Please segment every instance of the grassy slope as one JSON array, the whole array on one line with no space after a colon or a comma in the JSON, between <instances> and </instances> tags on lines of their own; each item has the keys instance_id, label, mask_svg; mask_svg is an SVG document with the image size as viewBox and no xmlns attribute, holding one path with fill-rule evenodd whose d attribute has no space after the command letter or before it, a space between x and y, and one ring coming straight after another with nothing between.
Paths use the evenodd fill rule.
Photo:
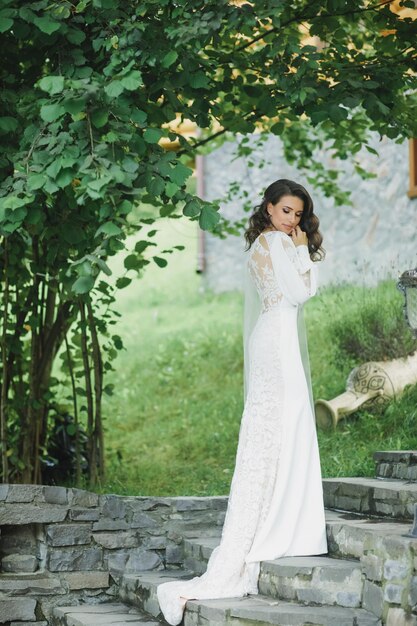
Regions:
<instances>
[{"instance_id":1,"label":"grassy slope","mask_svg":"<svg viewBox=\"0 0 417 626\"><path fill-rule=\"evenodd\" d=\"M200 277L195 273L196 229L194 224L168 220L157 237L162 247L172 243L186 245L186 250L171 256L168 268L149 267L144 277L121 292L119 309L123 314L117 330L124 340L126 349L116 362L116 371L107 382L115 382L115 395L105 400L108 471L106 483L101 486L102 491L133 494L221 494L227 492L232 474L242 408L242 299L238 293L215 295L201 292ZM380 414L364 412L340 425L336 432L318 432L323 475L373 475L372 451L376 449L411 448L417 446L416 415L417 394L415 390ZM328 289L308 303L307 310L311 367L315 397L331 398L342 391L351 363L334 366L334 344L329 335L329 321L346 314L361 295L361 290ZM120 258L113 265L116 275L121 267Z\"/></svg>"}]
</instances>

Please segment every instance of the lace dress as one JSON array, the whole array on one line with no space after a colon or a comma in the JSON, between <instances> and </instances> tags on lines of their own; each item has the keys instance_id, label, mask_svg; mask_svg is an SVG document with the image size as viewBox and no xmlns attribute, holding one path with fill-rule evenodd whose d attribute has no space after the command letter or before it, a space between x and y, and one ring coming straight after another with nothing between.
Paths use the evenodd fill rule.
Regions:
<instances>
[{"instance_id":1,"label":"lace dress","mask_svg":"<svg viewBox=\"0 0 417 626\"><path fill-rule=\"evenodd\" d=\"M286 556L323 554L327 552L327 546L320 464L315 425L299 346L297 324L298 306L316 293L316 268L310 259L306 245L296 247L288 235L279 231L270 231L260 235L252 245L248 262L250 273L262 303L262 309L250 338L249 347L249 373L247 395L241 423L235 467L220 545L213 551L204 574L187 581L173 581L159 585L157 591L158 600L166 621L173 626L181 622L187 599L210 599L257 594L260 562Z\"/></svg>"}]
</instances>

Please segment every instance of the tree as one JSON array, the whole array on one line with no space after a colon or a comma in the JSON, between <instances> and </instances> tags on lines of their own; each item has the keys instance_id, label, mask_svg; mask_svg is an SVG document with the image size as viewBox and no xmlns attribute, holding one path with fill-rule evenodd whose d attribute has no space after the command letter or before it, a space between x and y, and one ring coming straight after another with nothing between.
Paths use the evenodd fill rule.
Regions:
<instances>
[{"instance_id":1,"label":"tree","mask_svg":"<svg viewBox=\"0 0 417 626\"><path fill-rule=\"evenodd\" d=\"M250 3L219 0L103 0L45 1L2 0L0 14L1 49L0 184L1 369L0 430L3 480L40 482L53 420L62 412L53 366L58 355L69 381L74 420L64 426L75 439L77 480L81 473L81 423L86 427L89 478L93 483L104 470L101 397L107 390L103 378L123 340L113 333L115 293L104 278L110 271L105 260L124 248L127 234L137 231L139 240L124 260L126 272L141 272L150 260L164 267L166 258L152 253L153 223L161 217L188 216L204 229L231 230L235 227L219 217L219 203L208 203L186 191L186 182L192 171L186 163L197 151L240 133L240 152L248 151L245 135L257 131L280 135L288 158L313 173L315 182L341 202L345 197L338 185L337 172L327 171L314 158L314 147L326 143L339 159L354 155L366 143L370 130L400 141L416 133L416 22L391 10L392 1L346 0L254 0ZM177 117L191 119L201 130L200 137L187 140L168 126ZM178 141L178 149L166 152L160 144L162 137ZM133 210L142 202L154 208L138 215ZM126 287L131 279L127 274L117 280L116 288ZM415 6L408 0L398 4L403 7Z\"/></svg>"}]
</instances>

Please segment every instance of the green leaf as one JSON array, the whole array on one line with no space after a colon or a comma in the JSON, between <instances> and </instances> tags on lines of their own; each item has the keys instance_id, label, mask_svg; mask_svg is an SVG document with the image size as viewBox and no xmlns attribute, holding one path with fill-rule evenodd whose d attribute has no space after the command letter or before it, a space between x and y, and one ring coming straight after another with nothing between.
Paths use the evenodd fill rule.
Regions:
<instances>
[{"instance_id":1,"label":"green leaf","mask_svg":"<svg viewBox=\"0 0 417 626\"><path fill-rule=\"evenodd\" d=\"M204 88L209 86L209 81L207 77L201 70L190 76L189 81L190 85L195 89Z\"/></svg>"},{"instance_id":2,"label":"green leaf","mask_svg":"<svg viewBox=\"0 0 417 626\"><path fill-rule=\"evenodd\" d=\"M188 217L194 217L200 214L201 208L201 206L197 199L193 199L189 201L188 201L185 206L183 210L183 214Z\"/></svg>"},{"instance_id":3,"label":"green leaf","mask_svg":"<svg viewBox=\"0 0 417 626\"><path fill-rule=\"evenodd\" d=\"M30 209L26 218L27 223L33 225L40 223L42 218L42 212L40 208L38 207L33 207L33 205Z\"/></svg>"},{"instance_id":4,"label":"green leaf","mask_svg":"<svg viewBox=\"0 0 417 626\"><path fill-rule=\"evenodd\" d=\"M71 436L75 435L77 428L75 424L68 424L66 428L66 430L67 434Z\"/></svg>"},{"instance_id":5,"label":"green leaf","mask_svg":"<svg viewBox=\"0 0 417 626\"><path fill-rule=\"evenodd\" d=\"M162 130L154 128L147 128L144 132L143 136L144 140L148 143L158 143L158 142L163 135L164 134Z\"/></svg>"},{"instance_id":6,"label":"green leaf","mask_svg":"<svg viewBox=\"0 0 417 626\"><path fill-rule=\"evenodd\" d=\"M76 245L85 240L85 236L83 228L79 224L68 222L62 227L62 237L64 241L71 245Z\"/></svg>"},{"instance_id":7,"label":"green leaf","mask_svg":"<svg viewBox=\"0 0 417 626\"><path fill-rule=\"evenodd\" d=\"M86 106L86 102L85 98L71 98L63 101L63 106L65 107L65 111L69 113L74 116L80 114L84 110Z\"/></svg>"},{"instance_id":8,"label":"green leaf","mask_svg":"<svg viewBox=\"0 0 417 626\"><path fill-rule=\"evenodd\" d=\"M103 224L96 230L95 237L96 237L100 234L104 234L110 236L115 236L119 235L122 231L121 230L117 225L112 222L107 222Z\"/></svg>"},{"instance_id":9,"label":"green leaf","mask_svg":"<svg viewBox=\"0 0 417 626\"><path fill-rule=\"evenodd\" d=\"M124 158L122 164L123 170L124 170L130 173L134 173L138 170L139 166L138 162L131 158Z\"/></svg>"},{"instance_id":10,"label":"green leaf","mask_svg":"<svg viewBox=\"0 0 417 626\"><path fill-rule=\"evenodd\" d=\"M53 104L46 104L41 107L40 114L42 119L46 122L52 122L62 117L65 113L65 109L61 103L55 103Z\"/></svg>"},{"instance_id":11,"label":"green leaf","mask_svg":"<svg viewBox=\"0 0 417 626\"><path fill-rule=\"evenodd\" d=\"M113 80L112 82L105 86L104 90L107 95L111 98L116 98L123 92L124 88L120 80Z\"/></svg>"},{"instance_id":12,"label":"green leaf","mask_svg":"<svg viewBox=\"0 0 417 626\"><path fill-rule=\"evenodd\" d=\"M152 196L156 197L160 195L163 191L165 186L164 182L162 178L158 176L154 176L147 184L146 187L148 191Z\"/></svg>"},{"instance_id":13,"label":"green leaf","mask_svg":"<svg viewBox=\"0 0 417 626\"><path fill-rule=\"evenodd\" d=\"M171 50L164 56L161 63L164 68L168 68L169 67L176 61L178 57L178 53L174 50Z\"/></svg>"},{"instance_id":14,"label":"green leaf","mask_svg":"<svg viewBox=\"0 0 417 626\"><path fill-rule=\"evenodd\" d=\"M49 35L57 31L61 27L61 23L50 19L49 17L35 17L33 21L36 26L43 32Z\"/></svg>"},{"instance_id":15,"label":"green leaf","mask_svg":"<svg viewBox=\"0 0 417 626\"><path fill-rule=\"evenodd\" d=\"M47 76L41 79L38 84L41 89L51 95L54 95L63 91L64 87L64 76L54 76L50 75L52 76Z\"/></svg>"},{"instance_id":16,"label":"green leaf","mask_svg":"<svg viewBox=\"0 0 417 626\"><path fill-rule=\"evenodd\" d=\"M29 176L28 181L28 188L31 190L36 190L41 188L44 184L46 180L46 178L44 174L33 174Z\"/></svg>"},{"instance_id":17,"label":"green leaf","mask_svg":"<svg viewBox=\"0 0 417 626\"><path fill-rule=\"evenodd\" d=\"M199 224L202 230L209 230L213 229L220 219L220 215L215 209L211 207L206 205L207 206L203 206L199 219Z\"/></svg>"},{"instance_id":18,"label":"green leaf","mask_svg":"<svg viewBox=\"0 0 417 626\"><path fill-rule=\"evenodd\" d=\"M100 109L93 111L91 114L91 121L93 125L97 128L101 128L102 127L107 123L108 119L108 114L109 116L108 110L104 109Z\"/></svg>"},{"instance_id":19,"label":"green leaf","mask_svg":"<svg viewBox=\"0 0 417 626\"><path fill-rule=\"evenodd\" d=\"M142 241L138 241L135 245L135 250L138 254L142 254L147 247L157 245L152 242L151 242L144 240L140 240Z\"/></svg>"},{"instance_id":20,"label":"green leaf","mask_svg":"<svg viewBox=\"0 0 417 626\"><path fill-rule=\"evenodd\" d=\"M172 198L179 189L178 185L172 182L168 182L165 187L165 194L170 198Z\"/></svg>"},{"instance_id":21,"label":"green leaf","mask_svg":"<svg viewBox=\"0 0 417 626\"><path fill-rule=\"evenodd\" d=\"M110 276L112 275L112 271L111 270L104 260L100 258L98 258L97 257L96 262L101 271L103 271L106 275Z\"/></svg>"},{"instance_id":22,"label":"green leaf","mask_svg":"<svg viewBox=\"0 0 417 626\"><path fill-rule=\"evenodd\" d=\"M127 75L123 77L120 81L124 88L131 91L135 90L139 87L143 85L142 77L140 72L138 70L134 70Z\"/></svg>"},{"instance_id":23,"label":"green leaf","mask_svg":"<svg viewBox=\"0 0 417 626\"><path fill-rule=\"evenodd\" d=\"M156 256L152 256L153 260L158 266L162 268L166 266L167 266L168 263L166 259Z\"/></svg>"},{"instance_id":24,"label":"green leaf","mask_svg":"<svg viewBox=\"0 0 417 626\"><path fill-rule=\"evenodd\" d=\"M284 129L284 122L282 121L277 121L271 128L271 133L280 136Z\"/></svg>"},{"instance_id":25,"label":"green leaf","mask_svg":"<svg viewBox=\"0 0 417 626\"><path fill-rule=\"evenodd\" d=\"M0 17L0 33L3 33L10 29L13 26L14 20L7 17Z\"/></svg>"},{"instance_id":26,"label":"green leaf","mask_svg":"<svg viewBox=\"0 0 417 626\"><path fill-rule=\"evenodd\" d=\"M51 177L53 179L55 179L62 167L61 159L57 159L51 163L46 169L46 171L47 175Z\"/></svg>"},{"instance_id":27,"label":"green leaf","mask_svg":"<svg viewBox=\"0 0 417 626\"><path fill-rule=\"evenodd\" d=\"M13 132L17 129L18 125L18 121L14 118L9 116L3 116L5 117L0 117L0 130L7 132Z\"/></svg>"},{"instance_id":28,"label":"green leaf","mask_svg":"<svg viewBox=\"0 0 417 626\"><path fill-rule=\"evenodd\" d=\"M170 171L169 176L171 180L179 186L182 186L192 173L192 170L181 163L177 163L174 168Z\"/></svg>"},{"instance_id":29,"label":"green leaf","mask_svg":"<svg viewBox=\"0 0 417 626\"><path fill-rule=\"evenodd\" d=\"M93 288L95 280L93 276L81 276L73 283L72 288L73 292L79 295L87 293Z\"/></svg>"},{"instance_id":30,"label":"green leaf","mask_svg":"<svg viewBox=\"0 0 417 626\"><path fill-rule=\"evenodd\" d=\"M122 289L128 286L132 281L132 279L127 277L121 277L116 280L116 286L118 289Z\"/></svg>"},{"instance_id":31,"label":"green leaf","mask_svg":"<svg viewBox=\"0 0 417 626\"><path fill-rule=\"evenodd\" d=\"M93 180L89 182L87 186L91 189L96 192L100 192L103 187L108 184L111 180L110 176L106 175L105 175L101 177Z\"/></svg>"},{"instance_id":32,"label":"green leaf","mask_svg":"<svg viewBox=\"0 0 417 626\"><path fill-rule=\"evenodd\" d=\"M85 41L86 38L86 34L81 30L71 29L67 32L66 36L69 41L74 44L78 45Z\"/></svg>"},{"instance_id":33,"label":"green leaf","mask_svg":"<svg viewBox=\"0 0 417 626\"><path fill-rule=\"evenodd\" d=\"M55 181L59 188L63 188L69 185L72 181L74 177L73 172L72 170L68 169L64 169L59 172L59 173L56 178Z\"/></svg>"},{"instance_id":34,"label":"green leaf","mask_svg":"<svg viewBox=\"0 0 417 626\"><path fill-rule=\"evenodd\" d=\"M142 124L146 121L147 117L147 113L142 110L138 109L135 109L131 114L131 118L133 122L140 124Z\"/></svg>"},{"instance_id":35,"label":"green leaf","mask_svg":"<svg viewBox=\"0 0 417 626\"><path fill-rule=\"evenodd\" d=\"M130 270L137 270L140 264L138 259L136 255L134 254L129 254L124 260L124 265L125 269Z\"/></svg>"},{"instance_id":36,"label":"green leaf","mask_svg":"<svg viewBox=\"0 0 417 626\"><path fill-rule=\"evenodd\" d=\"M11 194L2 198L1 199L0 204L4 209L8 209L15 210L30 203L33 200L34 196L26 196L22 198L16 195Z\"/></svg>"}]
</instances>

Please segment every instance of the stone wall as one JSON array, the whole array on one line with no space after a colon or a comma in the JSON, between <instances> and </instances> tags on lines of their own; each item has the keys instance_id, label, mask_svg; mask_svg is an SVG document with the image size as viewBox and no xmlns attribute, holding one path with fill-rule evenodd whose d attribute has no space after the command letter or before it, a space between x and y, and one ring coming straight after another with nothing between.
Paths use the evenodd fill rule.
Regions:
<instances>
[{"instance_id":1,"label":"stone wall","mask_svg":"<svg viewBox=\"0 0 417 626\"><path fill-rule=\"evenodd\" d=\"M227 497L181 497L177 498L127 497L112 495L99 495L81 490L49 486L1 485L0 493L0 623L15 626L28 623L46 626L53 607L82 601L99 602L118 595L118 583L123 573L147 570L180 567L183 563L182 538L223 526Z\"/></svg>"},{"instance_id":2,"label":"stone wall","mask_svg":"<svg viewBox=\"0 0 417 626\"><path fill-rule=\"evenodd\" d=\"M255 164L267 158L266 167L249 167L244 157L234 159L235 142L226 143L204 158L202 169L204 197L210 199L223 197L231 181L238 181L241 188L247 192L254 205L259 203L264 190L270 183L279 178L289 178L304 184L311 192L324 236L324 246L327 252L326 260L320 264L320 279L322 284L346 281L371 284L388 275L396 276L403 271L417 265L417 234L415 229L417 206L417 198L411 199L407 196L409 171L408 156L408 142L399 144L384 138L381 142L375 133L371 145L379 152L379 156L372 155L365 148L357 155L363 168L377 175L375 179L363 180L355 172L350 160L343 162L344 172L341 178L341 185L352 192L353 206L336 207L331 198L326 198L309 184L305 174L301 174L284 160L281 141L272 135L262 148L257 148L251 158ZM242 288L242 271L244 260L244 247L242 239L230 236L222 240L205 232L205 256L206 268L203 275L205 287L220 292ZM241 219L246 215L237 201L222 206L222 213L230 219ZM331 168L335 166L329 152L322 151L316 156Z\"/></svg>"}]
</instances>

